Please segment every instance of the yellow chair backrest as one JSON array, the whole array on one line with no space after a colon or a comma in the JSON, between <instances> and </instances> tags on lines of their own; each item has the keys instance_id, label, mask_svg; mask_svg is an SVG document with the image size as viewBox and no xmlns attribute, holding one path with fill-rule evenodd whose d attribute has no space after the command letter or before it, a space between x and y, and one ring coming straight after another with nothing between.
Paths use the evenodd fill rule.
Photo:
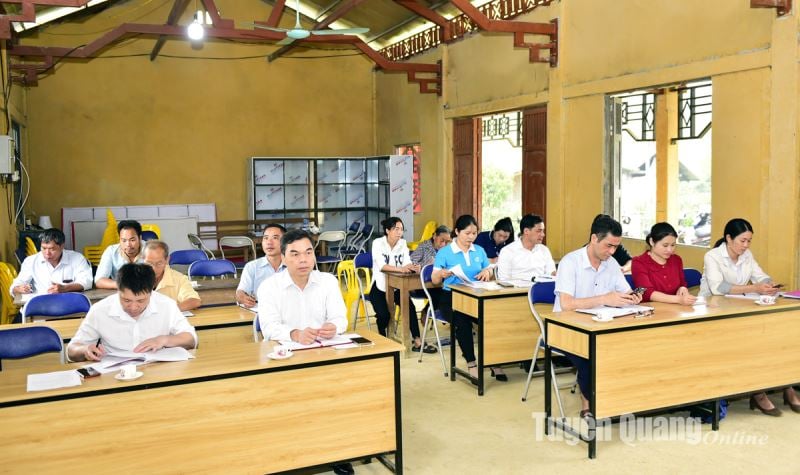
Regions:
<instances>
[{"instance_id":1,"label":"yellow chair backrest","mask_svg":"<svg viewBox=\"0 0 800 475\"><path fill-rule=\"evenodd\" d=\"M160 239L162 238L162 234L160 228L158 224L143 224L141 225L143 233L145 231L151 231L155 233L158 237Z\"/></svg>"},{"instance_id":2,"label":"yellow chair backrest","mask_svg":"<svg viewBox=\"0 0 800 475\"><path fill-rule=\"evenodd\" d=\"M26 247L26 256L31 256L37 253L38 251L33 240L29 237L27 236L25 237Z\"/></svg>"},{"instance_id":3,"label":"yellow chair backrest","mask_svg":"<svg viewBox=\"0 0 800 475\"><path fill-rule=\"evenodd\" d=\"M107 209L107 225L104 231L101 241L100 245L101 249L101 254L105 249L105 248L111 245L119 242L119 237L117 229L117 221L114 216L110 209Z\"/></svg>"},{"instance_id":4,"label":"yellow chair backrest","mask_svg":"<svg viewBox=\"0 0 800 475\"><path fill-rule=\"evenodd\" d=\"M13 322L14 316L19 313L19 308L16 307L13 302L13 297L10 292L10 287L16 274L16 270L8 264L0 261L0 286L2 286L2 306L0 314L0 324L9 324Z\"/></svg>"},{"instance_id":5,"label":"yellow chair backrest","mask_svg":"<svg viewBox=\"0 0 800 475\"><path fill-rule=\"evenodd\" d=\"M365 314L365 309L357 308L355 312L351 309L352 305L358 301L360 296L358 284L356 279L358 279L357 269L355 268L353 260L346 260L340 262L337 268L337 277L339 284L347 310L348 328L352 323L352 318L358 318L358 313Z\"/></svg>"},{"instance_id":6,"label":"yellow chair backrest","mask_svg":"<svg viewBox=\"0 0 800 475\"><path fill-rule=\"evenodd\" d=\"M407 243L409 250L415 250L420 244L426 240L431 238L436 229L438 225L436 221L429 221L425 225L421 234L419 240L413 242Z\"/></svg>"}]
</instances>

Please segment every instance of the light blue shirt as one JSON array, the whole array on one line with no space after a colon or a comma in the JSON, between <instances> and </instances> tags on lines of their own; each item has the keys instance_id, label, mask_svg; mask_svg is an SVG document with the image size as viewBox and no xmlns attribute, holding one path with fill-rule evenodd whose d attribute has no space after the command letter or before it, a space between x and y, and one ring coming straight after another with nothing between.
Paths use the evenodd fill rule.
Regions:
<instances>
[{"instance_id":1,"label":"light blue shirt","mask_svg":"<svg viewBox=\"0 0 800 475\"><path fill-rule=\"evenodd\" d=\"M95 274L95 284L102 278L116 279L117 273L123 265L130 263L127 257L123 256L120 250L120 244L114 244L107 247L103 253ZM138 263L143 262L143 256L140 249L140 253L134 262Z\"/></svg>"},{"instance_id":2,"label":"light blue shirt","mask_svg":"<svg viewBox=\"0 0 800 475\"><path fill-rule=\"evenodd\" d=\"M434 270L450 269L458 265L460 265L466 276L473 280L477 274L490 265L485 250L479 246L471 245L467 253L463 252L458 246L454 240L449 245L444 247L437 252L434 262ZM443 290L450 291L449 285L456 284L463 282L457 277L453 275L443 280Z\"/></svg>"},{"instance_id":3,"label":"light blue shirt","mask_svg":"<svg viewBox=\"0 0 800 475\"><path fill-rule=\"evenodd\" d=\"M276 273L275 269L269 264L266 256L247 262L242 271L240 281L237 290L241 290L252 296L255 296L262 282ZM282 263L276 272L281 272L285 267Z\"/></svg>"},{"instance_id":4,"label":"light blue shirt","mask_svg":"<svg viewBox=\"0 0 800 475\"><path fill-rule=\"evenodd\" d=\"M631 290L618 263L613 257L601 262L597 270L592 267L589 259L587 246L569 253L562 258L557 269L555 288L555 299L553 311L561 311L560 296L561 292L568 294L575 298L586 298L605 294L613 291L622 292L627 292Z\"/></svg>"}]
</instances>

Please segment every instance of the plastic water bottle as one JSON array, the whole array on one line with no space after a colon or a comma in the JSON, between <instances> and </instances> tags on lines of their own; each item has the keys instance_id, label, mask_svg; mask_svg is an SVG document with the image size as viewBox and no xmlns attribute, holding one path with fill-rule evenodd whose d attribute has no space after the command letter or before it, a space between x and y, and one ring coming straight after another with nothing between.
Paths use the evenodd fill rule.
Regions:
<instances>
[{"instance_id":1,"label":"plastic water bottle","mask_svg":"<svg viewBox=\"0 0 800 475\"><path fill-rule=\"evenodd\" d=\"M303 221L302 229L306 231L308 231L309 227L309 220L306 218L304 218Z\"/></svg>"}]
</instances>

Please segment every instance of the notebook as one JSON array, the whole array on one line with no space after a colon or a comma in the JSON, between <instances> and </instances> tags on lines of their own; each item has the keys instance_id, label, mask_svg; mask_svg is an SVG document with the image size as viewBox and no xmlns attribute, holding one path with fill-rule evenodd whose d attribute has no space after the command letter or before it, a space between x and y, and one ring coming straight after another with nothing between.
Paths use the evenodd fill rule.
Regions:
<instances>
[{"instance_id":1,"label":"notebook","mask_svg":"<svg viewBox=\"0 0 800 475\"><path fill-rule=\"evenodd\" d=\"M649 306L635 305L629 305L631 306L619 307L598 306L586 309L578 309L575 311L582 313L590 314L602 319L610 319L630 315L653 312L654 308Z\"/></svg>"}]
</instances>

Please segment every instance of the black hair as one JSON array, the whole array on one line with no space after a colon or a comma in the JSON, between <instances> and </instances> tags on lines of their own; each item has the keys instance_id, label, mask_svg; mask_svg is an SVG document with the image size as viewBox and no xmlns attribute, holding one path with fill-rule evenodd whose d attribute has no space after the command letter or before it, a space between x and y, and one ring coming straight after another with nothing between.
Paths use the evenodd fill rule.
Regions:
<instances>
[{"instance_id":1,"label":"black hair","mask_svg":"<svg viewBox=\"0 0 800 475\"><path fill-rule=\"evenodd\" d=\"M307 231L300 229L293 229L288 231L282 236L281 241L281 253L285 255L287 246L292 243L304 239L308 239L311 243L311 235Z\"/></svg>"},{"instance_id":2,"label":"black hair","mask_svg":"<svg viewBox=\"0 0 800 475\"><path fill-rule=\"evenodd\" d=\"M594 219L591 226L590 234L597 236L598 241L603 240L606 236L610 234L615 237L622 237L622 229L620 223L608 215L604 214L599 214Z\"/></svg>"},{"instance_id":3,"label":"black hair","mask_svg":"<svg viewBox=\"0 0 800 475\"><path fill-rule=\"evenodd\" d=\"M40 243L48 243L53 242L57 245L62 246L65 242L65 236L63 232L59 229L55 228L46 229L39 234Z\"/></svg>"},{"instance_id":4,"label":"black hair","mask_svg":"<svg viewBox=\"0 0 800 475\"><path fill-rule=\"evenodd\" d=\"M647 245L649 249L652 249L653 245L668 236L678 237L677 233L673 226L666 222L660 222L653 225L649 233L645 239Z\"/></svg>"},{"instance_id":5,"label":"black hair","mask_svg":"<svg viewBox=\"0 0 800 475\"><path fill-rule=\"evenodd\" d=\"M152 292L156 284L156 278L154 270L150 265L138 263L129 263L122 266L118 271L116 281L118 288L121 291L128 289L136 295L144 294L148 294Z\"/></svg>"},{"instance_id":6,"label":"black hair","mask_svg":"<svg viewBox=\"0 0 800 475\"><path fill-rule=\"evenodd\" d=\"M383 229L385 235L399 223L402 224L402 220L398 217L389 217L380 223Z\"/></svg>"},{"instance_id":7,"label":"black hair","mask_svg":"<svg viewBox=\"0 0 800 475\"><path fill-rule=\"evenodd\" d=\"M726 242L726 237L730 236L733 240L739 235L745 232L754 232L752 226L747 220L740 218L735 218L728 221L724 229L723 237L716 241L714 247L717 247L724 242Z\"/></svg>"},{"instance_id":8,"label":"black hair","mask_svg":"<svg viewBox=\"0 0 800 475\"><path fill-rule=\"evenodd\" d=\"M520 223L520 235L522 234L523 230L533 228L537 225L544 222L542 217L538 215L532 214L527 214L521 218Z\"/></svg>"},{"instance_id":9,"label":"black hair","mask_svg":"<svg viewBox=\"0 0 800 475\"><path fill-rule=\"evenodd\" d=\"M138 221L132 220L123 220L118 222L117 227L118 235L124 229L132 229L136 231L137 236L141 237L142 233L142 229L141 225Z\"/></svg>"},{"instance_id":10,"label":"black hair","mask_svg":"<svg viewBox=\"0 0 800 475\"><path fill-rule=\"evenodd\" d=\"M268 228L274 228L279 229L284 235L287 231L287 229L283 226L279 224L275 223L268 223L264 228L265 233Z\"/></svg>"},{"instance_id":11,"label":"black hair","mask_svg":"<svg viewBox=\"0 0 800 475\"><path fill-rule=\"evenodd\" d=\"M505 243L508 244L512 243L514 240L514 229L512 221L510 217L504 217L496 222L493 229L493 232L499 231L503 231L508 232L509 236Z\"/></svg>"},{"instance_id":12,"label":"black hair","mask_svg":"<svg viewBox=\"0 0 800 475\"><path fill-rule=\"evenodd\" d=\"M468 226L473 225L477 228L478 224L476 219L471 215L461 215L456 219L453 232L453 236L455 236L455 233L463 230L467 228Z\"/></svg>"}]
</instances>

